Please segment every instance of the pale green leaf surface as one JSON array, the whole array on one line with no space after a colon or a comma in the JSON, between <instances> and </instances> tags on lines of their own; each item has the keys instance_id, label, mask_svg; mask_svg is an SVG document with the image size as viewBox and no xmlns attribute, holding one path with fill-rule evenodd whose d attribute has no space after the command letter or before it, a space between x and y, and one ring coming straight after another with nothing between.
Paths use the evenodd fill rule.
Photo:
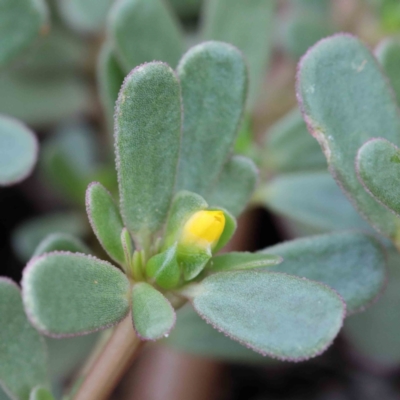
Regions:
<instances>
[{"instance_id":1,"label":"pale green leaf surface","mask_svg":"<svg viewBox=\"0 0 400 400\"><path fill-rule=\"evenodd\" d=\"M324 285L306 279L279 273L248 271L234 271L213 274L194 287L191 294L193 306L202 318L227 335L260 353L284 360L300 361L318 355L329 346L340 330L345 313L345 305L336 292Z\"/></svg>"},{"instance_id":2,"label":"pale green leaf surface","mask_svg":"<svg viewBox=\"0 0 400 400\"><path fill-rule=\"evenodd\" d=\"M357 155L357 170L360 181L371 195L379 202L395 213L398 217L400 213L400 150L398 147L386 140L377 138L367 141L360 149Z\"/></svg>"},{"instance_id":3,"label":"pale green leaf surface","mask_svg":"<svg viewBox=\"0 0 400 400\"><path fill-rule=\"evenodd\" d=\"M152 62L136 68L126 77L117 102L115 120L115 141L121 205L121 214L127 228L142 239L160 229L166 218L174 190L175 180L179 154L181 131L181 100L179 83L174 71L164 63Z\"/></svg>"},{"instance_id":4,"label":"pale green leaf surface","mask_svg":"<svg viewBox=\"0 0 400 400\"><path fill-rule=\"evenodd\" d=\"M373 55L359 40L349 35L341 34L323 40L313 47L300 61L297 89L304 117L312 134L320 143L323 148L331 171L349 197L353 200L357 208L378 231L395 240L400 220L379 204L366 192L357 178L354 164L357 151L364 142L373 137L381 136L399 145L400 115L393 94Z\"/></svg>"},{"instance_id":5,"label":"pale green leaf surface","mask_svg":"<svg viewBox=\"0 0 400 400\"><path fill-rule=\"evenodd\" d=\"M2 66L14 58L39 36L40 30L46 25L48 14L47 6L44 0L2 0L0 4L0 66Z\"/></svg>"},{"instance_id":6,"label":"pale green leaf surface","mask_svg":"<svg viewBox=\"0 0 400 400\"><path fill-rule=\"evenodd\" d=\"M244 252L231 252L225 254L214 256L206 266L207 270L212 272L216 272L230 270L241 270L264 267L268 267L273 266L282 262L282 258L278 255L272 254L268 254Z\"/></svg>"},{"instance_id":7,"label":"pale green leaf surface","mask_svg":"<svg viewBox=\"0 0 400 400\"><path fill-rule=\"evenodd\" d=\"M375 54L382 66L385 73L389 79L389 81L395 93L398 105L400 106L400 75L398 71L400 63L400 39L395 37L384 39L375 50Z\"/></svg>"},{"instance_id":8,"label":"pale green leaf surface","mask_svg":"<svg viewBox=\"0 0 400 400\"><path fill-rule=\"evenodd\" d=\"M266 74L268 64L270 57L272 45L273 28L274 22L276 0L254 0L250 2L246 2L241 0L207 0L205 4L203 19L204 23L203 30L203 35L206 40L218 40L232 44L242 51L249 65L249 107L253 107L261 90L263 79Z\"/></svg>"},{"instance_id":9,"label":"pale green leaf surface","mask_svg":"<svg viewBox=\"0 0 400 400\"><path fill-rule=\"evenodd\" d=\"M388 264L389 269L388 284L380 299L365 312L353 316L347 319L344 328L344 333L354 349L366 359L372 361L385 367L397 367L400 361L400 346L399 341L400 319L399 307L400 299L400 258L398 252L394 249L390 249Z\"/></svg>"},{"instance_id":10,"label":"pale green leaf surface","mask_svg":"<svg viewBox=\"0 0 400 400\"><path fill-rule=\"evenodd\" d=\"M138 335L140 337L145 340L156 340L169 334L175 323L176 315L172 306L166 298L158 291L150 285L144 282L141 282L134 285L132 289L132 315L134 328Z\"/></svg>"},{"instance_id":11,"label":"pale green leaf surface","mask_svg":"<svg viewBox=\"0 0 400 400\"><path fill-rule=\"evenodd\" d=\"M291 172L315 170L321 170L326 169L326 161L320 146L316 140L312 138L308 131L305 123L299 110L296 108L278 121L268 130L265 136L263 153L262 155L264 168L276 172Z\"/></svg>"},{"instance_id":12,"label":"pale green leaf surface","mask_svg":"<svg viewBox=\"0 0 400 400\"><path fill-rule=\"evenodd\" d=\"M224 230L222 233L218 242L213 249L213 253L215 254L216 253L221 249L229 242L236 230L237 226L237 222L230 212L222 208L216 208L213 210L219 210L223 212L224 213L225 221L225 225Z\"/></svg>"},{"instance_id":13,"label":"pale green leaf surface","mask_svg":"<svg viewBox=\"0 0 400 400\"><path fill-rule=\"evenodd\" d=\"M11 399L4 391L1 387L0 385L0 400L13 400L15 399Z\"/></svg>"},{"instance_id":14,"label":"pale green leaf surface","mask_svg":"<svg viewBox=\"0 0 400 400\"><path fill-rule=\"evenodd\" d=\"M207 196L207 200L211 207L221 207L226 209L237 217L245 208L249 201L251 196L255 189L257 183L258 173L258 169L252 160L244 156L236 155L229 159L224 166L216 184Z\"/></svg>"},{"instance_id":15,"label":"pale green leaf surface","mask_svg":"<svg viewBox=\"0 0 400 400\"><path fill-rule=\"evenodd\" d=\"M30 391L37 385L47 385L46 349L43 339L30 324L25 314L22 303L20 291L16 284L6 278L0 278L0 361L0 385L13 399L22 400L28 400Z\"/></svg>"},{"instance_id":16,"label":"pale green leaf surface","mask_svg":"<svg viewBox=\"0 0 400 400\"><path fill-rule=\"evenodd\" d=\"M267 248L262 252L278 255L283 258L283 262L275 267L268 267L265 271L283 272L288 274L306 278L315 281L324 283L338 292L346 302L348 314L363 310L382 292L386 279L386 257L382 246L374 237L355 232L340 232L293 240Z\"/></svg>"},{"instance_id":17,"label":"pale green leaf surface","mask_svg":"<svg viewBox=\"0 0 400 400\"><path fill-rule=\"evenodd\" d=\"M53 337L65 337L88 333L114 325L124 318L129 310L129 293L130 285L128 280L122 272L108 263L91 256L64 252L54 252L32 259L26 268L22 280L24 305L30 319L37 329Z\"/></svg>"},{"instance_id":18,"label":"pale green leaf surface","mask_svg":"<svg viewBox=\"0 0 400 400\"><path fill-rule=\"evenodd\" d=\"M370 229L368 224L359 215L337 185L332 177L326 171L321 172L308 172L285 174L280 175L261 187L256 195L258 200L267 207L275 212L312 227L327 231L332 230L353 228Z\"/></svg>"},{"instance_id":19,"label":"pale green leaf surface","mask_svg":"<svg viewBox=\"0 0 400 400\"><path fill-rule=\"evenodd\" d=\"M79 253L90 254L91 252L89 248L79 239L70 234L64 233L52 233L43 239L39 244L34 253L32 257L40 256L45 253L56 251L67 251L75 253Z\"/></svg>"},{"instance_id":20,"label":"pale green leaf surface","mask_svg":"<svg viewBox=\"0 0 400 400\"><path fill-rule=\"evenodd\" d=\"M30 400L54 400L54 398L50 391L47 389L43 387L36 387L31 393L29 399Z\"/></svg>"},{"instance_id":21,"label":"pale green leaf surface","mask_svg":"<svg viewBox=\"0 0 400 400\"><path fill-rule=\"evenodd\" d=\"M177 22L163 0L122 0L115 3L110 12L108 23L108 28L116 54L127 74L132 69L145 62L158 61L163 61L175 68L180 58L184 51L183 37Z\"/></svg>"},{"instance_id":22,"label":"pale green leaf surface","mask_svg":"<svg viewBox=\"0 0 400 400\"><path fill-rule=\"evenodd\" d=\"M73 212L60 212L56 213L51 213L28 220L20 225L13 231L12 238L12 245L15 252L22 261L27 261L33 254L41 241L50 234L56 232L69 234L73 236L82 237L88 233L88 225L85 223L84 216Z\"/></svg>"},{"instance_id":23,"label":"pale green leaf surface","mask_svg":"<svg viewBox=\"0 0 400 400\"><path fill-rule=\"evenodd\" d=\"M27 177L31 172L37 160L38 146L37 140L33 132L20 122L12 118L0 114L0 186L15 184Z\"/></svg>"},{"instance_id":24,"label":"pale green leaf surface","mask_svg":"<svg viewBox=\"0 0 400 400\"><path fill-rule=\"evenodd\" d=\"M184 111L183 132L177 184L178 190L184 189L192 191L205 197L216 182L235 140L245 104L247 84L247 74L245 62L240 52L232 46L221 42L205 42L190 49L182 58L177 69L182 88L183 106Z\"/></svg>"},{"instance_id":25,"label":"pale green leaf surface","mask_svg":"<svg viewBox=\"0 0 400 400\"><path fill-rule=\"evenodd\" d=\"M89 185L86 194L86 200L87 214L94 233L104 249L111 258L120 265L125 265L125 255L121 239L121 234L124 227L118 208L109 192L98 182L94 182Z\"/></svg>"}]
</instances>

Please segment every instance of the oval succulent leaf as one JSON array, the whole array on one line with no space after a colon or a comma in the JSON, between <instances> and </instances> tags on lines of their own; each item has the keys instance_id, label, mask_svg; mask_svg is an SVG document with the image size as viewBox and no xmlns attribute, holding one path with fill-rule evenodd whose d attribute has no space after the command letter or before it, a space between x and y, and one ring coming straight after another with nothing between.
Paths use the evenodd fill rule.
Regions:
<instances>
[{"instance_id":1,"label":"oval succulent leaf","mask_svg":"<svg viewBox=\"0 0 400 400\"><path fill-rule=\"evenodd\" d=\"M379 139L373 139L365 143L360 149L357 155L356 165L359 179L366 189L375 199L397 215L400 216L400 150L398 147L386 140L377 138Z\"/></svg>"},{"instance_id":2,"label":"oval succulent leaf","mask_svg":"<svg viewBox=\"0 0 400 400\"><path fill-rule=\"evenodd\" d=\"M57 251L66 251L74 253L79 253L90 254L90 250L81 240L77 238L72 235L65 233L55 233L49 235L42 240L36 249L32 257L36 257L50 252Z\"/></svg>"},{"instance_id":3,"label":"oval succulent leaf","mask_svg":"<svg viewBox=\"0 0 400 400\"><path fill-rule=\"evenodd\" d=\"M139 337L145 340L156 340L168 335L175 323L176 315L172 306L166 298L158 291L150 285L144 282L141 282L134 285L132 289L132 315L134 328Z\"/></svg>"},{"instance_id":4,"label":"oval succulent leaf","mask_svg":"<svg viewBox=\"0 0 400 400\"><path fill-rule=\"evenodd\" d=\"M160 229L166 218L174 190L175 180L179 154L181 131L181 99L179 82L173 70L164 63L153 62L137 67L127 76L119 95L116 107L115 120L115 142L121 211L122 216L126 226L137 238L141 242L149 240L149 235Z\"/></svg>"},{"instance_id":5,"label":"oval succulent leaf","mask_svg":"<svg viewBox=\"0 0 400 400\"><path fill-rule=\"evenodd\" d=\"M114 325L124 318L129 310L129 293L130 285L128 280L122 272L108 263L91 256L62 252L54 252L32 259L24 271L22 282L24 304L31 321L37 329L50 336L57 337L64 337L85 334Z\"/></svg>"},{"instance_id":6,"label":"oval succulent leaf","mask_svg":"<svg viewBox=\"0 0 400 400\"><path fill-rule=\"evenodd\" d=\"M395 144L399 144L400 116L392 91L376 60L369 50L357 39L349 35L340 34L323 40L316 44L300 61L297 86L297 90L304 117L310 131L323 147L331 172L359 210L377 230L395 240L398 235L398 228L400 221L368 194L357 178L354 163L357 151L364 142L373 137L382 136Z\"/></svg>"},{"instance_id":7,"label":"oval succulent leaf","mask_svg":"<svg viewBox=\"0 0 400 400\"><path fill-rule=\"evenodd\" d=\"M211 186L216 182L235 140L242 116L246 98L247 82L247 72L244 60L240 52L234 47L225 43L217 42L205 42L190 49L183 57L178 65L177 72L181 83L184 113L183 133L177 186L179 190L183 189L192 191L201 195L206 199Z\"/></svg>"},{"instance_id":8,"label":"oval succulent leaf","mask_svg":"<svg viewBox=\"0 0 400 400\"><path fill-rule=\"evenodd\" d=\"M30 400L54 400L54 398L49 390L43 387L36 387L31 393L29 399Z\"/></svg>"},{"instance_id":9,"label":"oval succulent leaf","mask_svg":"<svg viewBox=\"0 0 400 400\"><path fill-rule=\"evenodd\" d=\"M26 178L31 172L37 160L38 146L37 139L30 129L20 122L12 118L6 116L0 115L0 186L15 184Z\"/></svg>"},{"instance_id":10,"label":"oval succulent leaf","mask_svg":"<svg viewBox=\"0 0 400 400\"><path fill-rule=\"evenodd\" d=\"M109 256L116 262L121 265L126 265L125 254L121 240L121 234L124 227L119 211L110 193L99 183L94 182L89 185L86 194L86 205L87 213L90 223L95 234L100 243Z\"/></svg>"},{"instance_id":11,"label":"oval succulent leaf","mask_svg":"<svg viewBox=\"0 0 400 400\"><path fill-rule=\"evenodd\" d=\"M346 302L348 314L360 311L373 302L382 291L386 280L386 257L383 247L374 237L356 232L341 232L293 240L267 248L261 253L278 255L283 257L283 262L275 267L269 267L266 271L282 272L324 283L338 292Z\"/></svg>"},{"instance_id":12,"label":"oval succulent leaf","mask_svg":"<svg viewBox=\"0 0 400 400\"><path fill-rule=\"evenodd\" d=\"M20 290L12 281L6 278L0 278L0 360L0 387L4 389L6 393L14 399L23 400L28 400L30 391L38 385L47 385L47 361L45 344L43 339L31 325L27 318L23 307Z\"/></svg>"}]
</instances>

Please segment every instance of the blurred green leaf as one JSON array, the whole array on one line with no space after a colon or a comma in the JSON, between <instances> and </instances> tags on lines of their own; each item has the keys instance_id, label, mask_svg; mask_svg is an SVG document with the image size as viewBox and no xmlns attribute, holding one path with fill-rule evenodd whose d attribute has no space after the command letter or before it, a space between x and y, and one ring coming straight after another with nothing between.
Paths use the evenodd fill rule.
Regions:
<instances>
[{"instance_id":1,"label":"blurred green leaf","mask_svg":"<svg viewBox=\"0 0 400 400\"><path fill-rule=\"evenodd\" d=\"M27 47L40 33L44 33L43 29L46 29L45 24L47 23L48 13L47 7L44 0L2 0L0 4L0 66L2 66L11 60Z\"/></svg>"},{"instance_id":2,"label":"blurred green leaf","mask_svg":"<svg viewBox=\"0 0 400 400\"><path fill-rule=\"evenodd\" d=\"M191 300L195 309L203 319L230 337L260 353L284 360L300 361L316 356L329 346L340 330L345 313L345 306L340 297L331 289L326 286L306 279L279 273L271 273L251 271L234 271L213 274L191 288L187 288L185 293Z\"/></svg>"},{"instance_id":3,"label":"blurred green leaf","mask_svg":"<svg viewBox=\"0 0 400 400\"><path fill-rule=\"evenodd\" d=\"M173 70L164 63L152 62L136 68L126 79L119 95L116 108L115 123L115 143L122 217L126 226L135 237L142 245L149 240L149 236L160 229L166 218L174 190L181 138L181 100L179 82Z\"/></svg>"},{"instance_id":4,"label":"blurred green leaf","mask_svg":"<svg viewBox=\"0 0 400 400\"><path fill-rule=\"evenodd\" d=\"M265 136L263 152L262 156L263 160L263 165L266 170L276 172L292 172L314 170L326 170L326 161L321 148L318 143L310 134L299 110L296 108L273 125L267 132Z\"/></svg>"},{"instance_id":5,"label":"blurred green leaf","mask_svg":"<svg viewBox=\"0 0 400 400\"><path fill-rule=\"evenodd\" d=\"M56 232L69 234L73 236L82 237L88 233L88 226L85 222L84 216L73 212L60 212L56 213L50 213L26 221L17 227L12 234L12 245L14 250L23 263L32 256L40 242L48 235Z\"/></svg>"},{"instance_id":6,"label":"blurred green leaf","mask_svg":"<svg viewBox=\"0 0 400 400\"><path fill-rule=\"evenodd\" d=\"M124 227L118 208L109 192L100 184L96 182L92 182L89 186L86 193L86 204L88 217L94 233L108 255L119 265L126 266L125 255L121 240L121 234Z\"/></svg>"},{"instance_id":7,"label":"blurred green leaf","mask_svg":"<svg viewBox=\"0 0 400 400\"><path fill-rule=\"evenodd\" d=\"M31 393L29 399L30 400L54 400L54 398L50 391L43 387L36 387Z\"/></svg>"},{"instance_id":8,"label":"blurred green leaf","mask_svg":"<svg viewBox=\"0 0 400 400\"><path fill-rule=\"evenodd\" d=\"M48 384L47 377L47 369L46 350L44 341L28 321L23 308L20 291L16 284L6 278L0 278L0 319L1 323L0 328L0 385L5 391L9 395L14 399L21 400L28 400L30 391L38 385L44 385Z\"/></svg>"},{"instance_id":9,"label":"blurred green leaf","mask_svg":"<svg viewBox=\"0 0 400 400\"><path fill-rule=\"evenodd\" d=\"M346 303L348 313L353 313L362 310L378 297L383 289L386 279L386 256L382 246L374 237L356 232L341 232L288 241L262 250L267 254L274 254L283 257L283 262L277 266L266 268L266 272L275 271L306 278L314 281L321 282L336 290L343 298Z\"/></svg>"},{"instance_id":10,"label":"blurred green leaf","mask_svg":"<svg viewBox=\"0 0 400 400\"><path fill-rule=\"evenodd\" d=\"M340 34L324 40L315 45L300 62L297 89L304 116L310 130L323 147L331 172L358 209L378 231L394 240L398 237L398 229L400 219L394 218L392 213L376 202L365 190L357 178L354 166L356 154L360 146L367 140L380 135L398 145L400 128L400 115L387 81L374 57L365 45L350 35Z\"/></svg>"},{"instance_id":11,"label":"blurred green leaf","mask_svg":"<svg viewBox=\"0 0 400 400\"><path fill-rule=\"evenodd\" d=\"M224 43L216 42L205 42L190 49L181 60L177 69L182 88L183 106L184 111L183 132L177 186L179 190L183 189L192 191L201 195L207 200L207 195L213 185L216 181L228 157L236 136L243 113L246 95L247 83L247 73L244 60L240 52L234 47Z\"/></svg>"},{"instance_id":12,"label":"blurred green leaf","mask_svg":"<svg viewBox=\"0 0 400 400\"><path fill-rule=\"evenodd\" d=\"M38 246L35 251L32 257L43 255L45 253L56 251L67 251L75 253L79 253L90 254L91 252L89 248L81 241L73 236L69 234L63 233L52 233L43 239Z\"/></svg>"},{"instance_id":13,"label":"blurred green leaf","mask_svg":"<svg viewBox=\"0 0 400 400\"><path fill-rule=\"evenodd\" d=\"M117 57L120 61L126 73L137 66L146 62L157 61L163 61L175 68L184 50L183 38L177 22L162 0L120 0L114 4L109 15L108 28Z\"/></svg>"},{"instance_id":14,"label":"blurred green leaf","mask_svg":"<svg viewBox=\"0 0 400 400\"><path fill-rule=\"evenodd\" d=\"M168 335L175 323L176 317L174 309L167 299L158 291L153 287L147 283L143 282L139 282L134 285L132 289L132 315L134 328L139 337L145 340L156 340Z\"/></svg>"},{"instance_id":15,"label":"blurred green leaf","mask_svg":"<svg viewBox=\"0 0 400 400\"><path fill-rule=\"evenodd\" d=\"M246 2L241 0L207 0L205 6L203 20L204 22L203 35L206 40L218 40L232 44L242 51L249 66L249 98L248 107L253 108L262 87L262 83L265 76L272 48L272 39L276 0L254 0L250 2Z\"/></svg>"},{"instance_id":16,"label":"blurred green leaf","mask_svg":"<svg viewBox=\"0 0 400 400\"><path fill-rule=\"evenodd\" d=\"M119 270L107 262L90 256L74 253L54 252L32 259L24 271L22 282L24 304L26 311L35 327L49 336L58 337L65 337L85 334L112 326L124 318L129 310L129 293L130 285L126 276Z\"/></svg>"},{"instance_id":17,"label":"blurred green leaf","mask_svg":"<svg viewBox=\"0 0 400 400\"><path fill-rule=\"evenodd\" d=\"M0 115L0 186L15 184L26 178L31 172L36 162L38 153L38 144L34 133L23 124L16 120L6 116Z\"/></svg>"}]
</instances>

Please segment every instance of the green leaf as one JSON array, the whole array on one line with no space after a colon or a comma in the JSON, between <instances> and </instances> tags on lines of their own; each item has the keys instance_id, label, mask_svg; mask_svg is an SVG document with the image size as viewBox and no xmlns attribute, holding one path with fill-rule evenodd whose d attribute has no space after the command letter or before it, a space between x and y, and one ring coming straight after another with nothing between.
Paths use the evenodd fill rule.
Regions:
<instances>
[{"instance_id":1,"label":"green leaf","mask_svg":"<svg viewBox=\"0 0 400 400\"><path fill-rule=\"evenodd\" d=\"M44 238L40 243L36 249L32 257L43 255L45 253L56 251L67 251L75 253L79 253L90 254L91 252L89 248L80 240L72 235L64 233L53 233Z\"/></svg>"},{"instance_id":2,"label":"green leaf","mask_svg":"<svg viewBox=\"0 0 400 400\"><path fill-rule=\"evenodd\" d=\"M119 182L119 190L121 201L121 213L126 226L142 242L147 241L149 235L160 229L166 218L174 190L176 172L179 156L181 129L181 102L179 82L172 69L165 64L157 62L153 62L138 67L128 75L120 92L116 107L115 124L115 132L117 167Z\"/></svg>"},{"instance_id":3,"label":"green leaf","mask_svg":"<svg viewBox=\"0 0 400 400\"><path fill-rule=\"evenodd\" d=\"M133 68L143 63L156 60L165 62L173 67L176 66L184 50L183 38L179 28L177 22L162 0L122 0L115 3L111 10L108 22L108 28L116 54L124 69L128 73Z\"/></svg>"},{"instance_id":4,"label":"green leaf","mask_svg":"<svg viewBox=\"0 0 400 400\"><path fill-rule=\"evenodd\" d=\"M180 238L182 229L187 220L196 212L201 210L205 210L208 206L207 202L200 196L195 193L183 190L179 192L174 196L169 213L166 225L165 241L163 247L164 250L173 245Z\"/></svg>"},{"instance_id":5,"label":"green leaf","mask_svg":"<svg viewBox=\"0 0 400 400\"><path fill-rule=\"evenodd\" d=\"M86 199L87 213L90 223L95 234L100 243L109 256L116 262L121 265L126 265L125 254L121 240L121 234L124 227L119 211L110 193L98 182L94 182L89 185L86 194Z\"/></svg>"},{"instance_id":6,"label":"green leaf","mask_svg":"<svg viewBox=\"0 0 400 400\"><path fill-rule=\"evenodd\" d=\"M23 307L19 288L10 280L6 278L0 278L0 318L1 322L0 329L0 385L5 391L10 396L14 399L23 400L28 400L31 389L38 385L47 385L46 350L43 339L30 324L26 317Z\"/></svg>"},{"instance_id":7,"label":"green leaf","mask_svg":"<svg viewBox=\"0 0 400 400\"><path fill-rule=\"evenodd\" d=\"M146 274L152 282L154 282L159 286L164 289L170 289L177 286L179 284L181 276L181 272L177 261L177 257L176 253L177 249L177 243L164 252L157 254L150 258L146 266Z\"/></svg>"},{"instance_id":8,"label":"green leaf","mask_svg":"<svg viewBox=\"0 0 400 400\"><path fill-rule=\"evenodd\" d=\"M261 90L263 80L266 74L268 64L272 48L273 25L273 21L276 2L271 0L257 0L249 2L226 0L210 0L205 3L204 22L204 36L206 40L218 40L232 44L242 51L249 65L250 84L249 89L249 108L254 107L257 97Z\"/></svg>"},{"instance_id":9,"label":"green leaf","mask_svg":"<svg viewBox=\"0 0 400 400\"><path fill-rule=\"evenodd\" d=\"M34 389L33 390L30 395L29 400L54 400L54 398L49 390L43 387L38 387Z\"/></svg>"},{"instance_id":10,"label":"green leaf","mask_svg":"<svg viewBox=\"0 0 400 400\"><path fill-rule=\"evenodd\" d=\"M25 308L32 322L37 329L52 337L65 337L88 333L114 325L124 318L129 310L129 293L130 285L128 280L122 272L108 263L91 256L62 252L54 252L32 259L24 271L22 282L23 290L23 297Z\"/></svg>"},{"instance_id":11,"label":"green leaf","mask_svg":"<svg viewBox=\"0 0 400 400\"><path fill-rule=\"evenodd\" d=\"M327 172L306 172L302 173L283 174L273 179L266 184L260 187L255 195L255 199L270 209L293 220L324 231L353 228L370 229L368 225L359 215L332 178Z\"/></svg>"},{"instance_id":12,"label":"green leaf","mask_svg":"<svg viewBox=\"0 0 400 400\"><path fill-rule=\"evenodd\" d=\"M386 140L377 138L367 141L360 149L358 153L356 162L358 175L361 183L365 186L366 190L379 202L399 216L400 214L400 190L399 186L400 178L400 150L398 147Z\"/></svg>"},{"instance_id":13,"label":"green leaf","mask_svg":"<svg viewBox=\"0 0 400 400\"><path fill-rule=\"evenodd\" d=\"M266 364L276 362L270 358L261 356L261 355L247 348L243 345L227 337L223 333L219 332L200 318L189 304L177 312L177 322L167 339L163 340L165 344L179 351L204 357L209 357L213 359L233 362L262 363Z\"/></svg>"},{"instance_id":14,"label":"green leaf","mask_svg":"<svg viewBox=\"0 0 400 400\"><path fill-rule=\"evenodd\" d=\"M37 160L38 144L34 133L23 124L18 121L6 116L0 115L0 186L15 184L26 178L31 172Z\"/></svg>"},{"instance_id":15,"label":"green leaf","mask_svg":"<svg viewBox=\"0 0 400 400\"><path fill-rule=\"evenodd\" d=\"M388 280L387 286L379 300L369 308L366 312L355 315L347 319L344 328L344 334L356 352L362 355L364 359L372 361L385 367L397 368L400 361L399 332L400 328L400 315L399 311L400 295L400 257L398 251L392 248L388 253Z\"/></svg>"},{"instance_id":16,"label":"green leaf","mask_svg":"<svg viewBox=\"0 0 400 400\"><path fill-rule=\"evenodd\" d=\"M213 253L215 254L216 253L224 247L230 240L235 232L237 227L237 223L235 218L226 210L221 208L210 209L212 210L219 210L223 212L224 213L225 221L225 226L220 238L218 242L213 249Z\"/></svg>"},{"instance_id":17,"label":"green leaf","mask_svg":"<svg viewBox=\"0 0 400 400\"><path fill-rule=\"evenodd\" d=\"M11 399L4 391L1 387L0 385L0 400L13 400L15 399Z\"/></svg>"},{"instance_id":18,"label":"green leaf","mask_svg":"<svg viewBox=\"0 0 400 400\"><path fill-rule=\"evenodd\" d=\"M175 12L180 18L185 19L190 19L198 17L202 4L203 0L168 0L168 4L169 2L173 8Z\"/></svg>"},{"instance_id":19,"label":"green leaf","mask_svg":"<svg viewBox=\"0 0 400 400\"><path fill-rule=\"evenodd\" d=\"M100 51L97 64L97 81L102 105L106 113L107 120L112 132L115 104L117 100L119 91L122 85L125 76L115 57L111 44L105 43Z\"/></svg>"},{"instance_id":20,"label":"green leaf","mask_svg":"<svg viewBox=\"0 0 400 400\"><path fill-rule=\"evenodd\" d=\"M168 335L175 323L176 317L175 311L169 302L161 293L145 282L141 282L134 285L132 291L132 315L134 328L139 337L145 340L156 340Z\"/></svg>"},{"instance_id":21,"label":"green leaf","mask_svg":"<svg viewBox=\"0 0 400 400\"><path fill-rule=\"evenodd\" d=\"M108 11L114 0L63 0L58 2L60 13L69 26L79 32L84 33L95 34L102 30L105 23Z\"/></svg>"},{"instance_id":22,"label":"green leaf","mask_svg":"<svg viewBox=\"0 0 400 400\"><path fill-rule=\"evenodd\" d=\"M269 267L280 263L284 260L280 256L271 254L267 254L244 252L231 252L225 254L214 256L206 266L207 270L214 272L224 271L231 270L241 270L257 268L264 267Z\"/></svg>"},{"instance_id":23,"label":"green leaf","mask_svg":"<svg viewBox=\"0 0 400 400\"><path fill-rule=\"evenodd\" d=\"M178 66L177 71L181 82L184 114L183 133L177 185L179 190L183 189L192 191L201 195L207 200L207 194L216 182L227 159L236 137L243 112L245 102L247 85L247 73L244 60L240 52L234 47L224 43L216 42L206 42L191 48L183 57Z\"/></svg>"},{"instance_id":24,"label":"green leaf","mask_svg":"<svg viewBox=\"0 0 400 400\"><path fill-rule=\"evenodd\" d=\"M179 246L178 251L178 260L183 270L184 281L189 281L197 277L201 273L212 256L210 249L196 248L191 247Z\"/></svg>"},{"instance_id":25,"label":"green leaf","mask_svg":"<svg viewBox=\"0 0 400 400\"><path fill-rule=\"evenodd\" d=\"M42 0L2 0L0 7L0 66L2 66L11 60L32 43L39 34L43 33L42 29L46 29L45 25L47 22L48 12L46 3Z\"/></svg>"},{"instance_id":26,"label":"green leaf","mask_svg":"<svg viewBox=\"0 0 400 400\"><path fill-rule=\"evenodd\" d=\"M258 170L253 161L246 157L236 155L231 158L224 166L216 184L207 197L207 199L211 207L221 207L226 209L235 216L238 216L245 208L249 201L251 196L255 189L257 182Z\"/></svg>"},{"instance_id":27,"label":"green leaf","mask_svg":"<svg viewBox=\"0 0 400 400\"><path fill-rule=\"evenodd\" d=\"M272 271L281 272L306 278L314 281L321 282L336 290L343 298L347 306L347 312L351 314L362 310L378 297L384 286L386 279L386 257L383 247L374 237L356 232L340 232L289 241L263 250L262 253L283 256L283 262L275 267L267 267L266 272Z\"/></svg>"},{"instance_id":28,"label":"green leaf","mask_svg":"<svg viewBox=\"0 0 400 400\"><path fill-rule=\"evenodd\" d=\"M56 213L51 213L31 219L18 226L14 231L12 235L12 245L15 252L22 261L26 261L31 257L42 240L50 234L56 232L69 234L73 236L82 237L88 233L88 227L85 223L84 216L73 212L60 212Z\"/></svg>"},{"instance_id":29,"label":"green leaf","mask_svg":"<svg viewBox=\"0 0 400 400\"><path fill-rule=\"evenodd\" d=\"M400 63L400 42L399 38L394 37L392 38L388 38L384 40L379 44L375 50L375 54L382 66L384 71L389 79L389 81L394 91L397 101L397 103L400 107L400 77L398 71L398 67Z\"/></svg>"},{"instance_id":30,"label":"green leaf","mask_svg":"<svg viewBox=\"0 0 400 400\"><path fill-rule=\"evenodd\" d=\"M271 273L251 271L233 271L213 274L191 288L187 288L185 293L191 300L195 309L201 317L217 329L259 353L284 360L300 361L318 355L329 346L340 330L345 313L345 305L336 292L324 285L306 279L279 273Z\"/></svg>"},{"instance_id":31,"label":"green leaf","mask_svg":"<svg viewBox=\"0 0 400 400\"><path fill-rule=\"evenodd\" d=\"M265 169L274 172L293 172L313 170L326 170L326 164L325 158L317 141L310 136L305 123L299 110L296 108L282 118L268 130L265 137L263 153L263 164Z\"/></svg>"},{"instance_id":32,"label":"green leaf","mask_svg":"<svg viewBox=\"0 0 400 400\"><path fill-rule=\"evenodd\" d=\"M297 90L304 116L310 131L323 147L331 172L358 209L378 231L394 240L398 235L399 219L394 218L390 212L380 205L366 192L357 178L354 166L354 161L359 147L367 140L380 135L398 145L400 128L400 115L391 90L374 57L367 48L357 39L349 35L340 34L322 41L313 47L300 61Z\"/></svg>"}]
</instances>

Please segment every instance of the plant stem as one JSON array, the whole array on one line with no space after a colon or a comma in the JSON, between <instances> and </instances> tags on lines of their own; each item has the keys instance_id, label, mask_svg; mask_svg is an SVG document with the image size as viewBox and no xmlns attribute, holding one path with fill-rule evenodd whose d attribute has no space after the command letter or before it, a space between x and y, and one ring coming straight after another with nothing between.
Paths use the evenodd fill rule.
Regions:
<instances>
[{"instance_id":1,"label":"plant stem","mask_svg":"<svg viewBox=\"0 0 400 400\"><path fill-rule=\"evenodd\" d=\"M143 342L135 335L129 315L116 327L110 338L97 358L90 366L88 371L84 374L82 383L74 396L74 400L104 400L108 399L112 391L119 382L125 372L130 366L136 357Z\"/></svg>"}]
</instances>

